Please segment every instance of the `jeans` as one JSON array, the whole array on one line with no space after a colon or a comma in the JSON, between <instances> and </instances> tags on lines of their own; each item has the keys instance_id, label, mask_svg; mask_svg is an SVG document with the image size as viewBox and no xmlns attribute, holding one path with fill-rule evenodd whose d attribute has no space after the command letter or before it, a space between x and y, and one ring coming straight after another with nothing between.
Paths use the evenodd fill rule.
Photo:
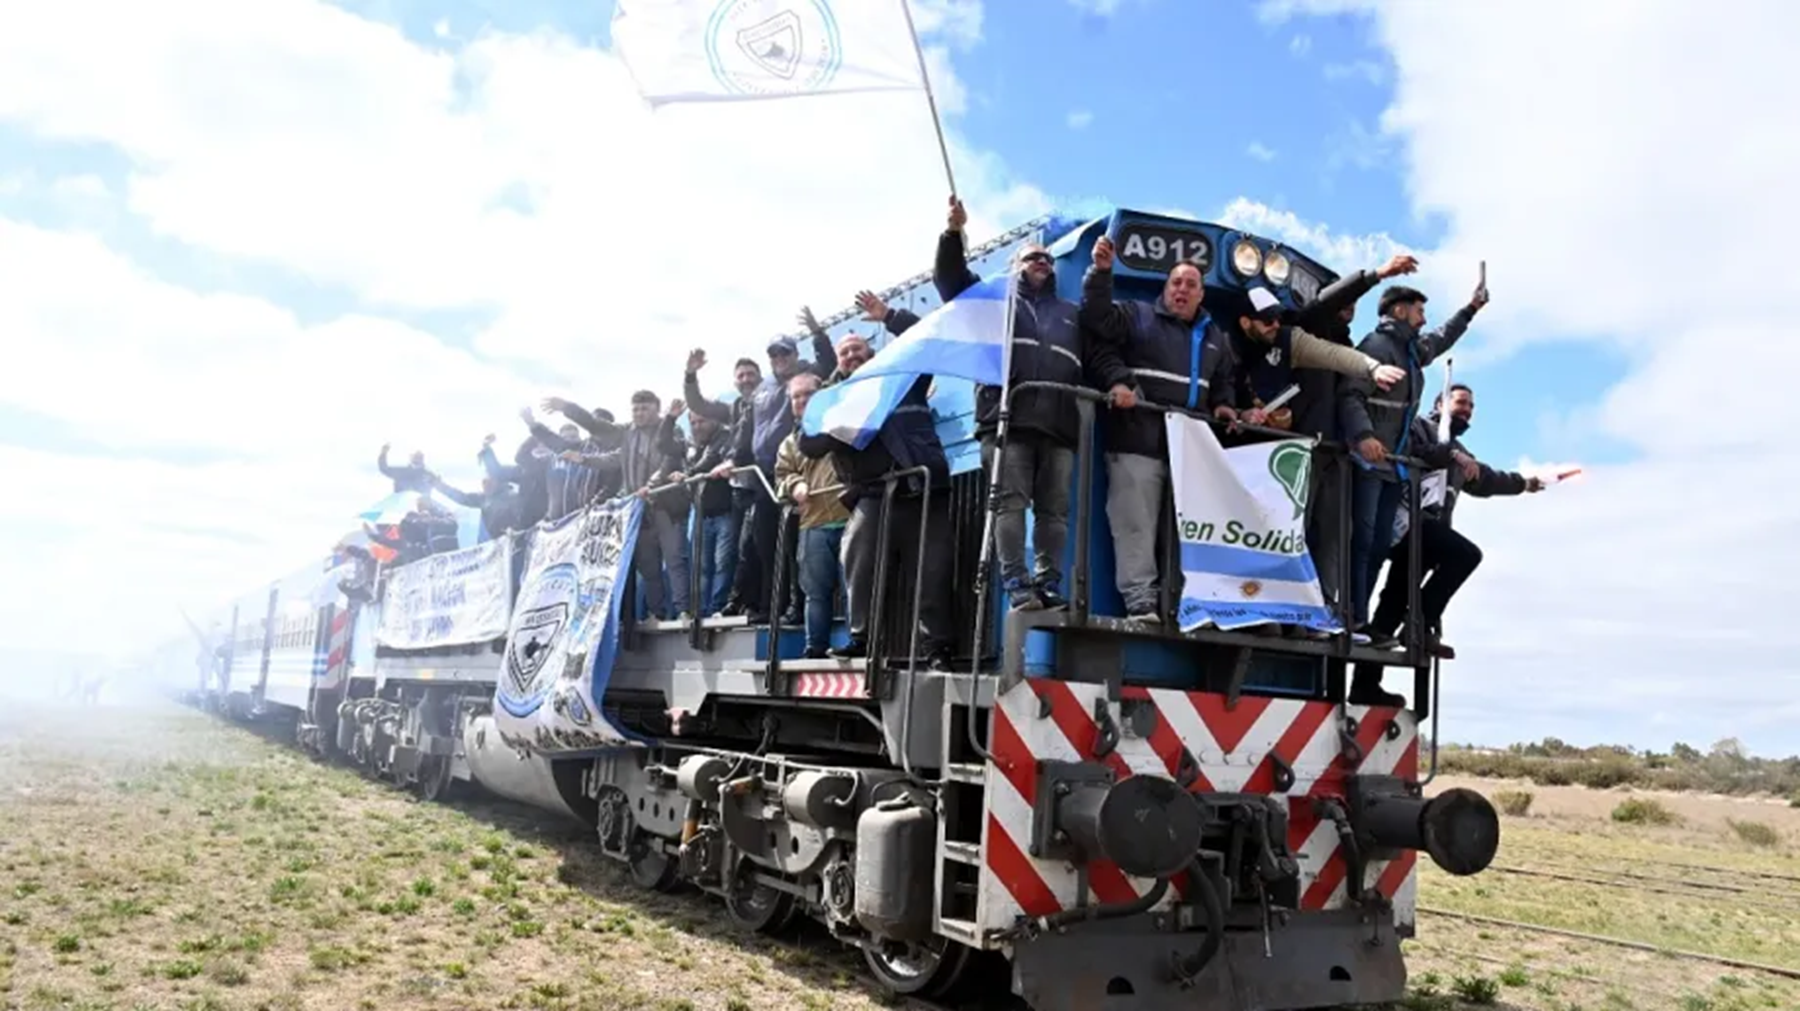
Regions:
<instances>
[{"instance_id":1,"label":"jeans","mask_svg":"<svg viewBox=\"0 0 1800 1011\"><path fill-rule=\"evenodd\" d=\"M824 650L830 645L829 639L837 591L844 581L840 553L845 530L844 523L801 529L799 545L799 577L805 600L805 646L810 651Z\"/></svg>"},{"instance_id":2,"label":"jeans","mask_svg":"<svg viewBox=\"0 0 1800 1011\"><path fill-rule=\"evenodd\" d=\"M724 608L731 589L736 567L737 547L733 516L731 512L702 517L702 583L703 602L701 606L703 615L715 614Z\"/></svg>"},{"instance_id":3,"label":"jeans","mask_svg":"<svg viewBox=\"0 0 1800 1011\"><path fill-rule=\"evenodd\" d=\"M902 610L910 616L913 599L896 600L891 590L900 584L897 566L912 574L923 550L924 567L920 609L920 652L927 655L954 647L955 637L951 607L952 557L945 542L951 529L950 495L946 490L930 494L928 540L936 540L936 547L926 548L919 543L920 499L915 497L895 497L890 521L887 607L892 614ZM883 498L878 489L856 499L842 542L843 565L846 579L850 639L864 644L868 643ZM890 644L887 653L902 656L903 644Z\"/></svg>"},{"instance_id":4,"label":"jeans","mask_svg":"<svg viewBox=\"0 0 1800 1011\"><path fill-rule=\"evenodd\" d=\"M1009 434L998 482L991 492L996 498L995 542L1003 583L1009 593L1035 586L1060 590L1061 568L1067 541L1074 452L1035 432ZM1033 512L1033 569L1028 573L1025 563L1025 509L1029 505ZM982 466L991 477L994 447L991 437L982 442Z\"/></svg>"},{"instance_id":5,"label":"jeans","mask_svg":"<svg viewBox=\"0 0 1800 1011\"><path fill-rule=\"evenodd\" d=\"M687 609L689 587L686 544L686 512L678 518L661 508L652 505L645 508L633 555L633 564L648 613L655 619L668 619ZM666 567L668 577L666 598L663 574Z\"/></svg>"},{"instance_id":6,"label":"jeans","mask_svg":"<svg viewBox=\"0 0 1800 1011\"><path fill-rule=\"evenodd\" d=\"M1407 486L1397 480L1385 480L1382 475L1358 470L1354 477L1351 586L1354 623L1358 627L1368 623L1370 599L1374 592L1383 561L1391 548L1395 516Z\"/></svg>"},{"instance_id":7,"label":"jeans","mask_svg":"<svg viewBox=\"0 0 1800 1011\"><path fill-rule=\"evenodd\" d=\"M1115 580L1128 615L1156 613L1160 607L1158 539L1163 532L1164 509L1170 480L1168 464L1163 460L1134 454L1109 453L1105 456L1109 483L1106 506L1115 555Z\"/></svg>"}]
</instances>

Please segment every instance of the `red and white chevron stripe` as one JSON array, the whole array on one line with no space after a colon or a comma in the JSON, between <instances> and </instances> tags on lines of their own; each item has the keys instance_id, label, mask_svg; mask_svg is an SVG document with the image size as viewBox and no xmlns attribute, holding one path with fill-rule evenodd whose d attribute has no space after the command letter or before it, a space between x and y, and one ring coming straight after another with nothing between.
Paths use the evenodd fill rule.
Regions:
<instances>
[{"instance_id":1,"label":"red and white chevron stripe","mask_svg":"<svg viewBox=\"0 0 1800 1011\"><path fill-rule=\"evenodd\" d=\"M1191 790L1277 794L1277 758L1291 770L1289 845L1300 866L1302 909L1336 908L1346 903L1346 867L1333 826L1313 812L1314 798L1343 797L1345 777L1355 772L1417 778L1417 721L1410 711L1246 696L1230 707L1224 695L1130 686L1122 691L1124 705L1153 707L1150 733L1134 737L1118 703L1107 704L1120 741L1107 756L1095 758L1095 704L1105 697L1104 685L1031 678L1011 688L996 701L986 788L988 811L982 845L984 867L977 915L983 929L1010 927L1019 915L1041 916L1076 904L1077 873L1069 863L1033 859L1028 851L1038 761L1100 761L1120 776L1147 775L1174 778L1184 746L1200 767ZM1413 920L1416 882L1413 854L1368 866L1366 883L1394 901L1396 924L1409 926ZM1115 865L1101 861L1088 866L1090 902L1130 902L1153 886L1153 881L1129 878ZM1339 741L1348 717L1355 720L1361 762L1352 768Z\"/></svg>"},{"instance_id":2,"label":"red and white chevron stripe","mask_svg":"<svg viewBox=\"0 0 1800 1011\"><path fill-rule=\"evenodd\" d=\"M793 683L793 694L798 697L829 698L861 698L866 695L864 674L851 672L834 672L830 673L798 673Z\"/></svg>"},{"instance_id":3,"label":"red and white chevron stripe","mask_svg":"<svg viewBox=\"0 0 1800 1011\"><path fill-rule=\"evenodd\" d=\"M330 623L327 641L327 651L324 675L317 686L323 690L333 689L342 684L346 676L349 656L352 621L352 608L341 606L332 606L327 608Z\"/></svg>"}]
</instances>

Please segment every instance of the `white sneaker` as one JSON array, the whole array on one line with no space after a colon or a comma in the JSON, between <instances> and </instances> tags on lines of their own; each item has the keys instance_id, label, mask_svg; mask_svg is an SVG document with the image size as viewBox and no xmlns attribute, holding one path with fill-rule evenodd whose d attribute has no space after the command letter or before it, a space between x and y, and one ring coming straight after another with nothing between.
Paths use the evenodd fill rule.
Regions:
<instances>
[{"instance_id":1,"label":"white sneaker","mask_svg":"<svg viewBox=\"0 0 1800 1011\"><path fill-rule=\"evenodd\" d=\"M1149 625L1160 625L1162 620L1160 615L1154 611L1130 614L1127 615L1127 620Z\"/></svg>"}]
</instances>

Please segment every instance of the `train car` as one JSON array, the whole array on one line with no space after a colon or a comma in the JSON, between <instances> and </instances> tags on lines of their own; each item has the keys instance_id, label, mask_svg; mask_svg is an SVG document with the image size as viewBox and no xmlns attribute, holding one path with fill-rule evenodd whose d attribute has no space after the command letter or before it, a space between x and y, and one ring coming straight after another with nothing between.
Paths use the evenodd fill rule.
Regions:
<instances>
[{"instance_id":1,"label":"train car","mask_svg":"<svg viewBox=\"0 0 1800 1011\"><path fill-rule=\"evenodd\" d=\"M980 961L1007 960L1014 992L1039 1011L1102 1007L1280 1009L1391 1002L1405 994L1401 939L1414 935L1418 853L1456 875L1480 872L1498 847L1498 821L1485 799L1464 790L1425 797L1419 721L1435 714L1440 660L1412 627L1399 650L1373 650L1346 637L1294 638L1126 621L1113 585L1094 403L1082 399L1065 611L1004 612L983 565L987 495L973 448L969 385L941 381L934 400L940 433L958 466L947 528L882 529L881 538L915 538L952 557L959 638L953 663L928 666L915 659L919 589L912 574L878 561L876 621L866 658L803 660L799 631L730 619L638 622L627 561L644 504L609 502L515 538L428 559L384 575L377 605L320 608L319 668L301 738L431 797L466 779L592 826L598 847L648 890L694 887L717 896L738 925L770 933L805 915L863 952L871 973L891 991L939 1000L954 993ZM1116 244L1115 297L1153 300L1178 259L1203 264L1209 305L1227 305L1258 283L1295 308L1308 303L1336 274L1294 249L1221 225L1121 210L1074 227L1036 221L974 251L976 270L1003 264L1021 241L1051 240L1059 292L1073 301L1099 235ZM1346 704L1346 667L1357 661L1412 671L1413 696L1405 709ZM251 621L235 642L259 660L233 659L231 674L270 657L271 631ZM922 313L935 304L924 274L881 294ZM364 635L374 637L369 670L352 661ZM834 330L857 326L849 311L826 321ZM504 597L503 627L488 604Z\"/></svg>"}]
</instances>

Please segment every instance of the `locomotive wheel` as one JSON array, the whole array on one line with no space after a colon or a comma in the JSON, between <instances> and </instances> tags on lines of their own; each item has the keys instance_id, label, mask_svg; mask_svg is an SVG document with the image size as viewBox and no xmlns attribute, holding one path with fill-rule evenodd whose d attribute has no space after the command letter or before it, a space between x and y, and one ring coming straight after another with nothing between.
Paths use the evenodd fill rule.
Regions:
<instances>
[{"instance_id":1,"label":"locomotive wheel","mask_svg":"<svg viewBox=\"0 0 1800 1011\"><path fill-rule=\"evenodd\" d=\"M759 933L776 934L789 924L794 917L796 909L793 895L766 884L741 885L726 897L726 906L731 919L740 927Z\"/></svg>"},{"instance_id":2,"label":"locomotive wheel","mask_svg":"<svg viewBox=\"0 0 1800 1011\"><path fill-rule=\"evenodd\" d=\"M975 950L943 937L933 937L927 941L915 944L896 942L873 942L863 949L868 968L882 986L896 994L935 996L946 994L955 988L975 961Z\"/></svg>"},{"instance_id":3,"label":"locomotive wheel","mask_svg":"<svg viewBox=\"0 0 1800 1011\"><path fill-rule=\"evenodd\" d=\"M436 802L447 799L456 785L451 773L451 763L448 756L433 755L424 757L416 774L415 788L419 797L426 802Z\"/></svg>"},{"instance_id":4,"label":"locomotive wheel","mask_svg":"<svg viewBox=\"0 0 1800 1011\"><path fill-rule=\"evenodd\" d=\"M679 884L678 868L675 860L663 847L660 840L641 832L636 832L628 851L629 855L628 864L631 878L638 886L654 892L670 892Z\"/></svg>"}]
</instances>

